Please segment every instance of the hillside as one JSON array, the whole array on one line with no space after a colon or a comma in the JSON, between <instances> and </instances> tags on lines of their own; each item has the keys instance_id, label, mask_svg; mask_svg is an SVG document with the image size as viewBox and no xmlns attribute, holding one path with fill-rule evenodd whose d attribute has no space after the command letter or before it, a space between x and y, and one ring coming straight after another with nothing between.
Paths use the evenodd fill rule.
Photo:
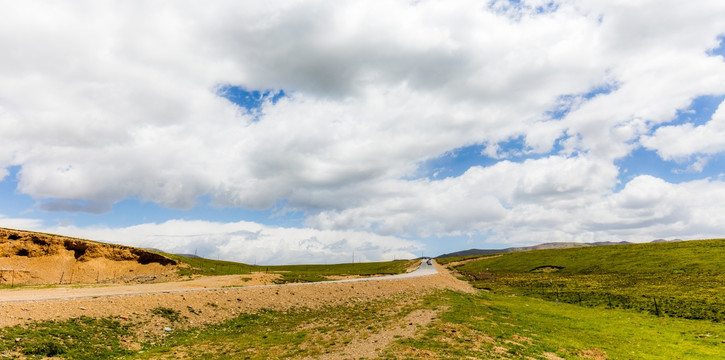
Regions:
<instances>
[{"instance_id":1,"label":"hillside","mask_svg":"<svg viewBox=\"0 0 725 360\"><path fill-rule=\"evenodd\" d=\"M560 249L546 249L533 252L514 252L501 257L483 261L474 261L459 268L469 272L480 271L484 268L491 272L528 272L538 268L549 266L560 268L559 272L570 274L620 273L624 274L643 273L725 273L725 240L707 240L634 244Z\"/></svg>"},{"instance_id":2,"label":"hillside","mask_svg":"<svg viewBox=\"0 0 725 360\"><path fill-rule=\"evenodd\" d=\"M502 249L471 249L444 254L437 256L436 258L462 257L482 255L489 255L505 253L527 251L551 249L559 249L583 247L596 246L619 245L630 244L629 242L624 241L620 242L597 242L589 243L567 242L554 242L522 247L513 247ZM652 242L667 242L664 240L656 240Z\"/></svg>"},{"instance_id":3,"label":"hillside","mask_svg":"<svg viewBox=\"0 0 725 360\"><path fill-rule=\"evenodd\" d=\"M616 307L645 311L653 314L719 321L725 321L725 239L672 242L663 242L597 247L588 247L508 253L501 256L472 261L455 267L460 272L471 280L476 287L499 293L538 297L558 302L563 301L582 305Z\"/></svg>"},{"instance_id":4,"label":"hillside","mask_svg":"<svg viewBox=\"0 0 725 360\"><path fill-rule=\"evenodd\" d=\"M177 270L180 265L177 261L150 251L126 246L103 243L56 235L0 228L0 285L15 285L87 283L148 282L174 279L178 277Z\"/></svg>"}]
</instances>

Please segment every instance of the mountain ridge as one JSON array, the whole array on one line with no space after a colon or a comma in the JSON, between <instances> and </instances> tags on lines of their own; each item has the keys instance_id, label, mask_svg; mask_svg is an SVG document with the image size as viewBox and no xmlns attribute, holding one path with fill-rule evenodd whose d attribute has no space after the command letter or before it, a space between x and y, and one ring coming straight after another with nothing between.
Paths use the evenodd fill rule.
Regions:
<instances>
[{"instance_id":1,"label":"mountain ridge","mask_svg":"<svg viewBox=\"0 0 725 360\"><path fill-rule=\"evenodd\" d=\"M549 242L536 245L520 247L512 247L501 249L470 249L443 254L435 257L436 258L457 257L479 255L489 255L513 252L527 251L549 249L558 249L579 247L598 246L625 245L634 243L626 241L613 242L611 241L601 241L599 242L586 243L570 242ZM668 240L662 239L657 239L650 242L653 243L684 241L680 239Z\"/></svg>"}]
</instances>

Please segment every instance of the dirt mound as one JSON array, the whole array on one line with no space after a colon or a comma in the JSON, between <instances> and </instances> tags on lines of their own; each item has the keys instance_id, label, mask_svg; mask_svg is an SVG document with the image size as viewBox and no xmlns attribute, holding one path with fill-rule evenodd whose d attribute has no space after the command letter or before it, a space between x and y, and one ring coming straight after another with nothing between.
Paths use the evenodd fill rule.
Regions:
<instances>
[{"instance_id":1,"label":"dirt mound","mask_svg":"<svg viewBox=\"0 0 725 360\"><path fill-rule=\"evenodd\" d=\"M11 284L110 283L128 282L132 283L173 280L177 278L177 268L182 265L171 259L146 250L120 245L108 244L61 236L0 228L0 285Z\"/></svg>"}]
</instances>

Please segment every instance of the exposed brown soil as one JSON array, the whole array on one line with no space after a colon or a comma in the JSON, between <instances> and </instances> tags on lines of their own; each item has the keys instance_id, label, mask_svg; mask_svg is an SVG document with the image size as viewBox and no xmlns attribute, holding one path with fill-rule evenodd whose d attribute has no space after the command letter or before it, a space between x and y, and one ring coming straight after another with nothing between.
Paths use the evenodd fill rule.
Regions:
<instances>
[{"instance_id":1,"label":"exposed brown soil","mask_svg":"<svg viewBox=\"0 0 725 360\"><path fill-rule=\"evenodd\" d=\"M185 328L205 324L217 323L236 316L242 312L251 313L264 308L278 310L305 307L314 309L326 306L347 305L409 294L424 295L435 289L450 289L469 292L474 291L470 285L455 278L438 265L439 274L417 277L374 281L255 286L249 286L253 281L241 281L242 276L205 277L190 281L152 284L121 285L102 287L88 287L84 288L64 287L44 289L8 289L0 292L0 327L51 319L67 319L81 316L98 317L113 317L138 324L148 324L146 330L151 335L161 335L165 326ZM151 314L151 310L159 307L172 308L187 318L183 321L172 324ZM84 297L45 300L42 298L76 295ZM259 273L255 281L272 281ZM218 288L220 284L228 284L245 287ZM176 291L165 293L135 293L133 292ZM18 301L16 299L39 299ZM192 310L201 310L199 315Z\"/></svg>"},{"instance_id":2,"label":"exposed brown soil","mask_svg":"<svg viewBox=\"0 0 725 360\"><path fill-rule=\"evenodd\" d=\"M177 268L182 265L171 259L146 250L120 245L108 244L61 236L0 228L0 285L65 284L77 284L136 283L168 281L178 279Z\"/></svg>"},{"instance_id":3,"label":"exposed brown soil","mask_svg":"<svg viewBox=\"0 0 725 360\"><path fill-rule=\"evenodd\" d=\"M385 348L394 341L404 338L408 338L413 337L418 330L425 327L434 320L438 313L436 310L418 310L409 314L395 325L391 326L387 326L385 330L377 332L365 337L358 336L354 340L338 351L331 352L314 358L322 360L349 359L372 358L377 358L380 353L380 350Z\"/></svg>"},{"instance_id":4,"label":"exposed brown soil","mask_svg":"<svg viewBox=\"0 0 725 360\"><path fill-rule=\"evenodd\" d=\"M354 282L329 282L306 284L272 285L278 274L256 274L202 277L187 281L179 281L176 269L179 265L175 261L144 250L38 233L0 229L0 269L13 270L0 273L3 285L12 281L16 284L65 284L48 287L24 287L0 290L0 327L16 325L24 326L35 321L68 319L83 316L99 318L111 317L123 322L135 324L136 338L125 340L125 347L131 349L139 347L138 342L157 339L166 335L170 331L217 323L233 318L242 313L255 313L263 309L285 311L302 308L319 309L329 306L349 306L379 300L393 299L397 302L418 301L436 289L449 289L467 292L475 291L468 283L458 280L444 268L436 264L438 274L416 277ZM325 355L331 358L345 358L376 357L383 348L396 339L414 336L416 332L435 318L436 310L413 311L390 328L356 339L340 349ZM179 321L173 321L153 313L160 308L171 309L179 314Z\"/></svg>"},{"instance_id":5,"label":"exposed brown soil","mask_svg":"<svg viewBox=\"0 0 725 360\"><path fill-rule=\"evenodd\" d=\"M590 349L582 350L576 355L578 356L585 359L604 360L608 359L606 353L601 350L594 348Z\"/></svg>"}]
</instances>

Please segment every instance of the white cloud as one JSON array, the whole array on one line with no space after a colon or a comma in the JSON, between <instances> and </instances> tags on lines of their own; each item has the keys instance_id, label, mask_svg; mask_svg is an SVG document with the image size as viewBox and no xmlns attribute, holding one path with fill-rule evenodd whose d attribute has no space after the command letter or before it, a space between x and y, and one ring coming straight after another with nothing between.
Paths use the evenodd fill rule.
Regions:
<instances>
[{"instance_id":1,"label":"white cloud","mask_svg":"<svg viewBox=\"0 0 725 360\"><path fill-rule=\"evenodd\" d=\"M654 150L665 160L681 160L686 159L695 154L701 154L710 155L720 153L725 151L725 111L725 102L722 102L712 117L706 124L698 126L688 123L677 125L663 126L657 129L652 136L644 136L640 142L647 148Z\"/></svg>"},{"instance_id":2,"label":"white cloud","mask_svg":"<svg viewBox=\"0 0 725 360\"><path fill-rule=\"evenodd\" d=\"M144 248L154 248L172 253L195 254L208 258L262 264L337 263L350 262L354 252L356 261L374 261L415 258L424 245L420 243L391 236L383 236L357 231L323 231L307 228L290 228L272 227L250 222L223 223L202 221L171 220L163 223L149 223L126 227L86 227L66 226L44 227L37 222L21 219L9 219L0 217L0 224L7 227L29 229Z\"/></svg>"},{"instance_id":3,"label":"white cloud","mask_svg":"<svg viewBox=\"0 0 725 360\"><path fill-rule=\"evenodd\" d=\"M308 224L315 227L336 229L373 227L378 232L413 236L454 235L481 232L530 217L531 206L539 203L540 216L549 217L552 211L566 213L596 201L609 192L616 181L617 169L613 165L583 157L570 158L562 157L550 157L538 160L528 160L522 163L504 161L489 167L473 167L459 177L440 180L392 181L381 184L376 188L385 190L358 206L349 206L342 210L328 210L308 219ZM570 221L565 215L560 221Z\"/></svg>"},{"instance_id":4,"label":"white cloud","mask_svg":"<svg viewBox=\"0 0 725 360\"><path fill-rule=\"evenodd\" d=\"M648 137L653 127L670 121L698 95L725 94L725 63L720 56L707 56L725 30L725 4L721 1L555 2L527 1L521 6L501 1L485 4L471 0L440 1L325 1L303 2L273 1L256 4L228 0L211 4L173 2L17 2L0 4L0 180L8 175L7 167L19 166L17 191L37 199L44 210L101 212L130 197L178 209L192 208L200 197L209 196L216 205L262 209L286 200L287 208L304 212L308 226L402 236L436 236L485 233L506 241L597 238L604 236L643 236L646 222L628 234L611 223L588 232L583 224L592 216L577 209L596 209L612 201L618 174L614 161L626 156L641 143L666 158L722 153L722 110L705 126L664 126ZM470 144L486 146L486 154L503 160L487 167L472 167L462 175L437 181L415 178L421 163ZM218 88L228 85L260 90L284 90L287 96L251 114L219 96ZM500 143L522 138L526 148L512 152ZM681 218L683 229L702 234L692 218ZM502 159L514 154L535 158L516 163ZM585 94L602 87L612 89L588 99ZM547 112L571 107L559 120ZM325 243L323 235L293 235ZM712 180L707 186L715 192L721 184ZM216 238L209 241L222 247L231 246ZM697 199L697 189L686 188Z\"/></svg>"}]
</instances>

